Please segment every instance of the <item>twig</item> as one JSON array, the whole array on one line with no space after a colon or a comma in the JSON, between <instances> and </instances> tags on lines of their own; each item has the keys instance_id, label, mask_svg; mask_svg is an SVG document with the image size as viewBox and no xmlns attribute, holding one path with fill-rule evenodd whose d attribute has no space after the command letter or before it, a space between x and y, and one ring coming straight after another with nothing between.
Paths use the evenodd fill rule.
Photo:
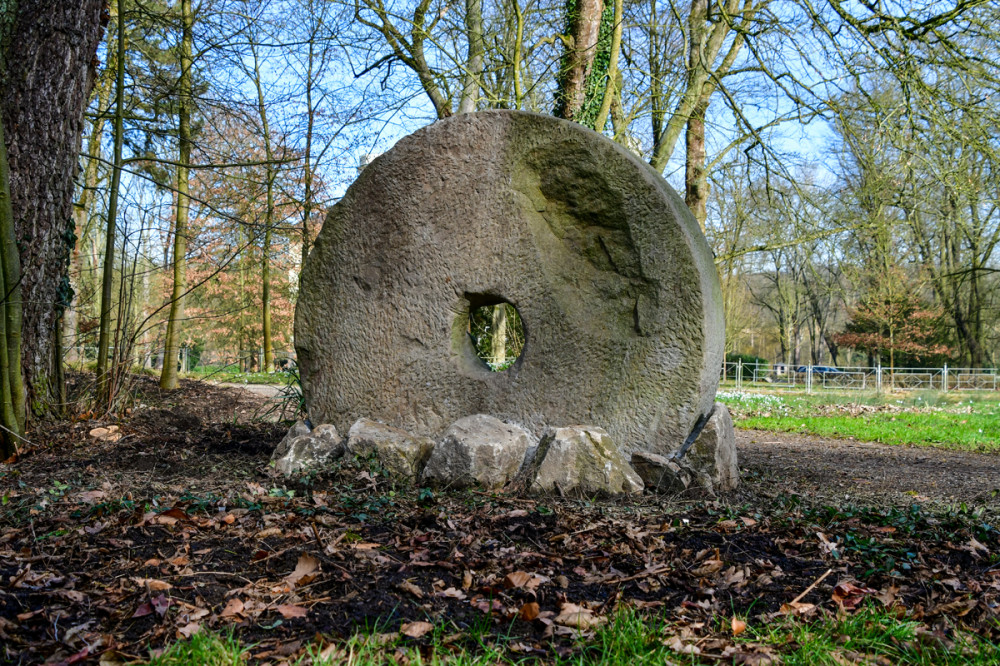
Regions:
<instances>
[{"instance_id":1,"label":"twig","mask_svg":"<svg viewBox=\"0 0 1000 666\"><path fill-rule=\"evenodd\" d=\"M833 572L833 569L829 569L819 577L800 594L794 599L789 603L793 604L798 603L802 599L830 574Z\"/></svg>"},{"instance_id":2,"label":"twig","mask_svg":"<svg viewBox=\"0 0 1000 666\"><path fill-rule=\"evenodd\" d=\"M316 540L320 546L321 552L325 551L326 547L322 539L318 530L317 525L314 519L311 523L312 530Z\"/></svg>"}]
</instances>

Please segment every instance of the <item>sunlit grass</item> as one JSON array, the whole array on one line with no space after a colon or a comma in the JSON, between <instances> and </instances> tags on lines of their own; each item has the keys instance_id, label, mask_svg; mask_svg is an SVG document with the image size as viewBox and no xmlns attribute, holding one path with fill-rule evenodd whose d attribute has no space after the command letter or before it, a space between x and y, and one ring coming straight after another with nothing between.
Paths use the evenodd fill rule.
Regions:
<instances>
[{"instance_id":1,"label":"sunlit grass","mask_svg":"<svg viewBox=\"0 0 1000 666\"><path fill-rule=\"evenodd\" d=\"M1000 452L1000 396L991 393L974 395L933 391L899 394L874 394L790 393L778 394L723 392L718 397L730 407L738 428L798 433L892 444L935 446L953 450L984 452Z\"/></svg>"}]
</instances>

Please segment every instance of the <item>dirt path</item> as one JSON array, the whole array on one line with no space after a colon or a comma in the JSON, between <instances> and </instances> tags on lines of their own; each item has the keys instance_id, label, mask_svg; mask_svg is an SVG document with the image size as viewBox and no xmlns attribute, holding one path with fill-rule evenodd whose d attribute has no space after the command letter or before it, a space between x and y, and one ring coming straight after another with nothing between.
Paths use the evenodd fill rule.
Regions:
<instances>
[{"instance_id":1,"label":"dirt path","mask_svg":"<svg viewBox=\"0 0 1000 666\"><path fill-rule=\"evenodd\" d=\"M737 431L740 466L744 473L744 486L783 488L787 491L841 502L845 500L871 501L896 505L924 501L978 504L1000 507L1000 456L948 451L936 448L895 446L764 431Z\"/></svg>"},{"instance_id":2,"label":"dirt path","mask_svg":"<svg viewBox=\"0 0 1000 666\"><path fill-rule=\"evenodd\" d=\"M222 382L208 382L214 385L225 388L231 388L244 390L257 395L267 398L272 398L281 394L283 387L278 385L262 384L249 384Z\"/></svg>"}]
</instances>

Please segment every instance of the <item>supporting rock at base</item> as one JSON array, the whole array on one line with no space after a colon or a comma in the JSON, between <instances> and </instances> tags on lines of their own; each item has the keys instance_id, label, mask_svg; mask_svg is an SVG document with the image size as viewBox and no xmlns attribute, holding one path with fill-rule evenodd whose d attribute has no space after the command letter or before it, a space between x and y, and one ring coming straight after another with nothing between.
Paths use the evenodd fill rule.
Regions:
<instances>
[{"instance_id":1,"label":"supporting rock at base","mask_svg":"<svg viewBox=\"0 0 1000 666\"><path fill-rule=\"evenodd\" d=\"M317 427L310 432L293 438L287 445L283 454L279 456L277 448L272 459L275 464L275 469L286 476L303 473L311 470L318 469L335 459L340 457L344 452L341 438L333 425L325 424Z\"/></svg>"},{"instance_id":2,"label":"supporting rock at base","mask_svg":"<svg viewBox=\"0 0 1000 666\"><path fill-rule=\"evenodd\" d=\"M414 436L407 432L363 417L353 424L348 435L346 450L349 455L367 458L374 455L377 461L394 481L411 483L417 480L434 446L433 440L425 437Z\"/></svg>"},{"instance_id":3,"label":"supporting rock at base","mask_svg":"<svg viewBox=\"0 0 1000 666\"><path fill-rule=\"evenodd\" d=\"M531 442L531 436L526 430L518 426L505 423L491 416L479 414L460 419L450 426L434 449L423 472L423 482L429 485L462 488L478 484L489 490L499 490L513 480L521 466Z\"/></svg>"},{"instance_id":4,"label":"supporting rock at base","mask_svg":"<svg viewBox=\"0 0 1000 666\"><path fill-rule=\"evenodd\" d=\"M534 478L529 488L531 493L560 494L585 497L612 496L627 493L635 493L643 491L643 482L622 456L617 446L605 430L591 426L572 426L549 429L541 439L534 463Z\"/></svg>"}]
</instances>

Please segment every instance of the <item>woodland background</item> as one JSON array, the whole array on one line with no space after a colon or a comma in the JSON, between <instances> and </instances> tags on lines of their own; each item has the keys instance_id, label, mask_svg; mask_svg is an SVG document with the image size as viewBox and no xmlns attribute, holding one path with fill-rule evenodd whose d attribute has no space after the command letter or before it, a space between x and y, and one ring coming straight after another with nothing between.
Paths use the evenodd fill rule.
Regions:
<instances>
[{"instance_id":1,"label":"woodland background","mask_svg":"<svg viewBox=\"0 0 1000 666\"><path fill-rule=\"evenodd\" d=\"M63 364L95 367L97 402L111 409L129 371L141 365L160 373L162 387L176 386L178 367L236 364L243 370L271 371L290 354L298 272L326 213L367 161L413 130L433 120L486 108L522 109L564 117L602 132L649 162L681 192L713 246L724 288L728 352L778 363L994 366L1000 341L996 247L1000 237L997 164L1000 3L993 0L849 2L838 0L396 0L273 0L120 0L76 4L0 2L4 125L8 128L13 229L4 232L4 256L19 254L21 278L7 275L7 332L21 329L10 317L24 315L24 336L7 342L7 357L22 356L23 380L13 360L4 361L9 425L59 408ZM51 121L73 145L50 171L74 176L70 222L20 175L47 151L24 118L45 114L45 98L64 111L80 106L83 121ZM50 38L59 22L75 25L77 39L63 40L74 65L56 59ZM18 405L18 381L25 382L26 405ZM54 63L43 72L38 53Z\"/></svg>"}]
</instances>

